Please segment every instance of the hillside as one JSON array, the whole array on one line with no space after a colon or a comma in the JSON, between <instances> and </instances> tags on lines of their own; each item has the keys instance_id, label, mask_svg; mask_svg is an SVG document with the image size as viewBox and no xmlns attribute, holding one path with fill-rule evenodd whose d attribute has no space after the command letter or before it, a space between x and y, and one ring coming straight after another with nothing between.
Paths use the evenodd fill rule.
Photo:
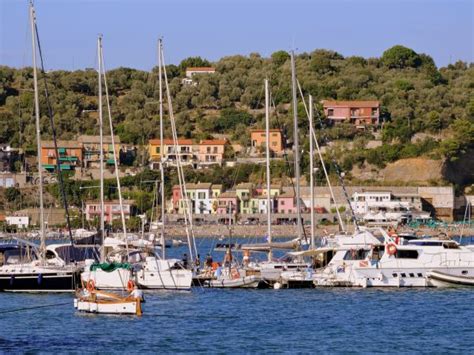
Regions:
<instances>
[{"instance_id":1,"label":"hillside","mask_svg":"<svg viewBox=\"0 0 474 355\"><path fill-rule=\"evenodd\" d=\"M453 162L462 158L465 151L474 145L474 67L472 63L458 62L438 70L430 56L396 45L384 52L380 58L345 57L333 51L319 50L297 55L297 75L305 94L312 94L317 102L323 99L352 100L357 99L380 100L384 125L378 132L358 132L351 126L328 127L318 124L318 135L333 140L360 142L358 148L350 151L344 149L331 153L346 172L369 163L378 171L401 159L427 157L431 159L446 159ZM273 100L276 105L276 112L272 117L271 126L282 128L288 137L292 137L290 71L289 56L286 52L280 51L272 54L270 58L263 58L258 54L229 56L212 63L198 57L183 60L179 66L168 65L167 69L179 135L185 137L199 139L225 133L232 141L245 145L249 144L249 127L263 127L263 78L269 78ZM123 142L141 145L158 136L158 88L156 67L151 73L125 67L108 71L108 79L112 102L112 110L116 130ZM56 125L61 139L71 139L80 134L97 134L97 79L95 69L73 71L54 71L47 74ZM32 79L32 68L17 69L0 66L0 141L22 147L34 153L34 133ZM195 85L182 85L186 67L213 65L216 69L216 74L195 76ZM303 146L307 147L307 122L302 104L298 108ZM45 140L51 133L47 118L43 88L41 95L42 125ZM374 139L374 133L382 140L383 146L366 150L364 140ZM411 142L412 137L420 132L435 134L443 139L427 138L417 142ZM45 88L42 80L39 87Z\"/></svg>"}]
</instances>

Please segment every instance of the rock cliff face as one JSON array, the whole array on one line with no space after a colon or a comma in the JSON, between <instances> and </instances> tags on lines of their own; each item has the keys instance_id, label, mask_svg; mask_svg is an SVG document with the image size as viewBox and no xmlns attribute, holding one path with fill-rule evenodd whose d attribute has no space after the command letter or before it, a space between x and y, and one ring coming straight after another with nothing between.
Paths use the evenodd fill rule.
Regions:
<instances>
[{"instance_id":1,"label":"rock cliff face","mask_svg":"<svg viewBox=\"0 0 474 355\"><path fill-rule=\"evenodd\" d=\"M469 184L474 182L474 149L467 152L457 160L453 162L443 159L435 160L427 158L417 158L401 159L393 163L388 164L384 169L377 170L375 166L369 166L367 165L362 168L355 166L351 173L356 178L360 180L377 180L386 183L407 183L423 185L429 185L435 182L444 181L456 184L464 185Z\"/></svg>"}]
</instances>

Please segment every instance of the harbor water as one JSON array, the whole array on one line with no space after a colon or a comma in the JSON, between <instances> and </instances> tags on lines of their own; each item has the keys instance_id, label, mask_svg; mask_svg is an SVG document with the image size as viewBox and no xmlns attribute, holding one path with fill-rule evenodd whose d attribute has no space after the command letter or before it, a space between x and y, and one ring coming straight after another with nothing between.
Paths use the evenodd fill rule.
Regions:
<instances>
[{"instance_id":1,"label":"harbor water","mask_svg":"<svg viewBox=\"0 0 474 355\"><path fill-rule=\"evenodd\" d=\"M0 352L78 352L107 353L117 352L208 353L314 353L318 352L333 353L405 353L410 352L433 353L471 353L474 346L474 290L470 288L426 289L368 289L344 288L280 290L231 290L195 288L191 291L172 292L168 291L146 292L143 316L128 316L80 314L73 309L73 294L22 294L0 293ZM212 247L211 241L198 241L202 259ZM176 256L182 255L187 249L183 247L168 250ZM216 253L215 260L221 257Z\"/></svg>"}]
</instances>

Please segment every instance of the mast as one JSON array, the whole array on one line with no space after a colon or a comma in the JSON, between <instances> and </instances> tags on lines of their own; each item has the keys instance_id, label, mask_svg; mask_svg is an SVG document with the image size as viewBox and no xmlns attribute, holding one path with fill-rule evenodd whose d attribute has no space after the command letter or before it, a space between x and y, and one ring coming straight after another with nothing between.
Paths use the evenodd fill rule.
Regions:
<instances>
[{"instance_id":1,"label":"mast","mask_svg":"<svg viewBox=\"0 0 474 355\"><path fill-rule=\"evenodd\" d=\"M300 240L302 236L301 209L300 190L300 177L299 154L298 125L297 108L297 92L296 75L295 60L294 51L291 51L291 61L292 83L292 90L293 112L293 118L294 140L293 146L294 150L294 166L295 170L296 190L297 224L297 236Z\"/></svg>"},{"instance_id":2,"label":"mast","mask_svg":"<svg viewBox=\"0 0 474 355\"><path fill-rule=\"evenodd\" d=\"M311 249L315 249L315 240L314 225L315 221L314 210L314 159L313 136L313 99L312 95L309 95L309 119L310 153L310 190L311 188L310 194L311 202L310 200L311 215L310 213L311 221Z\"/></svg>"},{"instance_id":3,"label":"mast","mask_svg":"<svg viewBox=\"0 0 474 355\"><path fill-rule=\"evenodd\" d=\"M161 183L160 181L161 197L161 237L162 257L164 260L166 256L165 247L165 203L164 180L164 160L163 155L164 145L163 141L164 137L163 132L163 102L162 79L162 62L161 58L162 48L162 40L160 37L158 45L158 56L159 78L159 106L160 128L160 175Z\"/></svg>"},{"instance_id":4,"label":"mast","mask_svg":"<svg viewBox=\"0 0 474 355\"><path fill-rule=\"evenodd\" d=\"M106 96L107 110L108 115L109 127L111 139L112 150L114 165L118 194L122 225L123 233L123 238L125 243L127 255L128 255L129 250L127 238L126 222L125 217L123 205L123 200L121 190L121 186L120 182L118 165L117 160L117 154L115 144L113 125L112 118L109 96L108 89L105 67L104 62L103 49L101 44L100 51L101 64L103 72L105 92Z\"/></svg>"},{"instance_id":5,"label":"mast","mask_svg":"<svg viewBox=\"0 0 474 355\"><path fill-rule=\"evenodd\" d=\"M266 169L267 191L267 229L268 243L272 243L271 226L271 195L270 197L271 189L270 162L270 150L269 148L270 144L269 111L269 96L268 79L265 79L265 113L266 135ZM271 261L272 259L272 252L271 247L268 254L268 260Z\"/></svg>"},{"instance_id":6,"label":"mast","mask_svg":"<svg viewBox=\"0 0 474 355\"><path fill-rule=\"evenodd\" d=\"M36 134L37 142L37 162L39 181L39 187L40 221L40 255L42 262L45 258L46 247L45 238L44 213L43 188L43 184L41 160L41 140L40 115L38 85L36 58L36 40L35 29L36 17L33 3L30 1L30 20L32 40L32 52L34 84L35 115ZM55 158L59 160L59 157Z\"/></svg>"},{"instance_id":7,"label":"mast","mask_svg":"<svg viewBox=\"0 0 474 355\"><path fill-rule=\"evenodd\" d=\"M102 58L101 54L102 48L102 35L99 35L97 43L98 63L98 87L99 119L100 151L100 159L99 163L100 167L100 233L103 245L105 233L105 218L104 195L104 171L103 167L104 163L103 144L103 117L102 94ZM102 246L101 253L101 260L104 261L105 257L103 248Z\"/></svg>"}]
</instances>

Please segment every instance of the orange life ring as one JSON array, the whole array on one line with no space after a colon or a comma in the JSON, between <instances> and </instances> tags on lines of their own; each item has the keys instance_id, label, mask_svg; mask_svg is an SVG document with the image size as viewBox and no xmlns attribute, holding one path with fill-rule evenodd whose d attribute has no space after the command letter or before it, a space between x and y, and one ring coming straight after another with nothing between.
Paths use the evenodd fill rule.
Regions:
<instances>
[{"instance_id":1,"label":"orange life ring","mask_svg":"<svg viewBox=\"0 0 474 355\"><path fill-rule=\"evenodd\" d=\"M135 286L135 284L133 280L129 280L127 284L127 290L130 292L134 290Z\"/></svg>"},{"instance_id":2,"label":"orange life ring","mask_svg":"<svg viewBox=\"0 0 474 355\"><path fill-rule=\"evenodd\" d=\"M219 263L217 262L213 262L212 265L212 269L213 271L217 270L218 266L219 268Z\"/></svg>"},{"instance_id":3,"label":"orange life ring","mask_svg":"<svg viewBox=\"0 0 474 355\"><path fill-rule=\"evenodd\" d=\"M238 270L236 269L232 269L231 272L232 279L236 279L240 278L240 274Z\"/></svg>"},{"instance_id":4,"label":"orange life ring","mask_svg":"<svg viewBox=\"0 0 474 355\"><path fill-rule=\"evenodd\" d=\"M95 290L95 285L94 281L90 279L91 280L88 280L86 287L89 292L91 292Z\"/></svg>"},{"instance_id":5,"label":"orange life ring","mask_svg":"<svg viewBox=\"0 0 474 355\"><path fill-rule=\"evenodd\" d=\"M388 255L395 255L397 251L397 247L396 244L392 243L388 243L390 244L387 244L386 249Z\"/></svg>"}]
</instances>

